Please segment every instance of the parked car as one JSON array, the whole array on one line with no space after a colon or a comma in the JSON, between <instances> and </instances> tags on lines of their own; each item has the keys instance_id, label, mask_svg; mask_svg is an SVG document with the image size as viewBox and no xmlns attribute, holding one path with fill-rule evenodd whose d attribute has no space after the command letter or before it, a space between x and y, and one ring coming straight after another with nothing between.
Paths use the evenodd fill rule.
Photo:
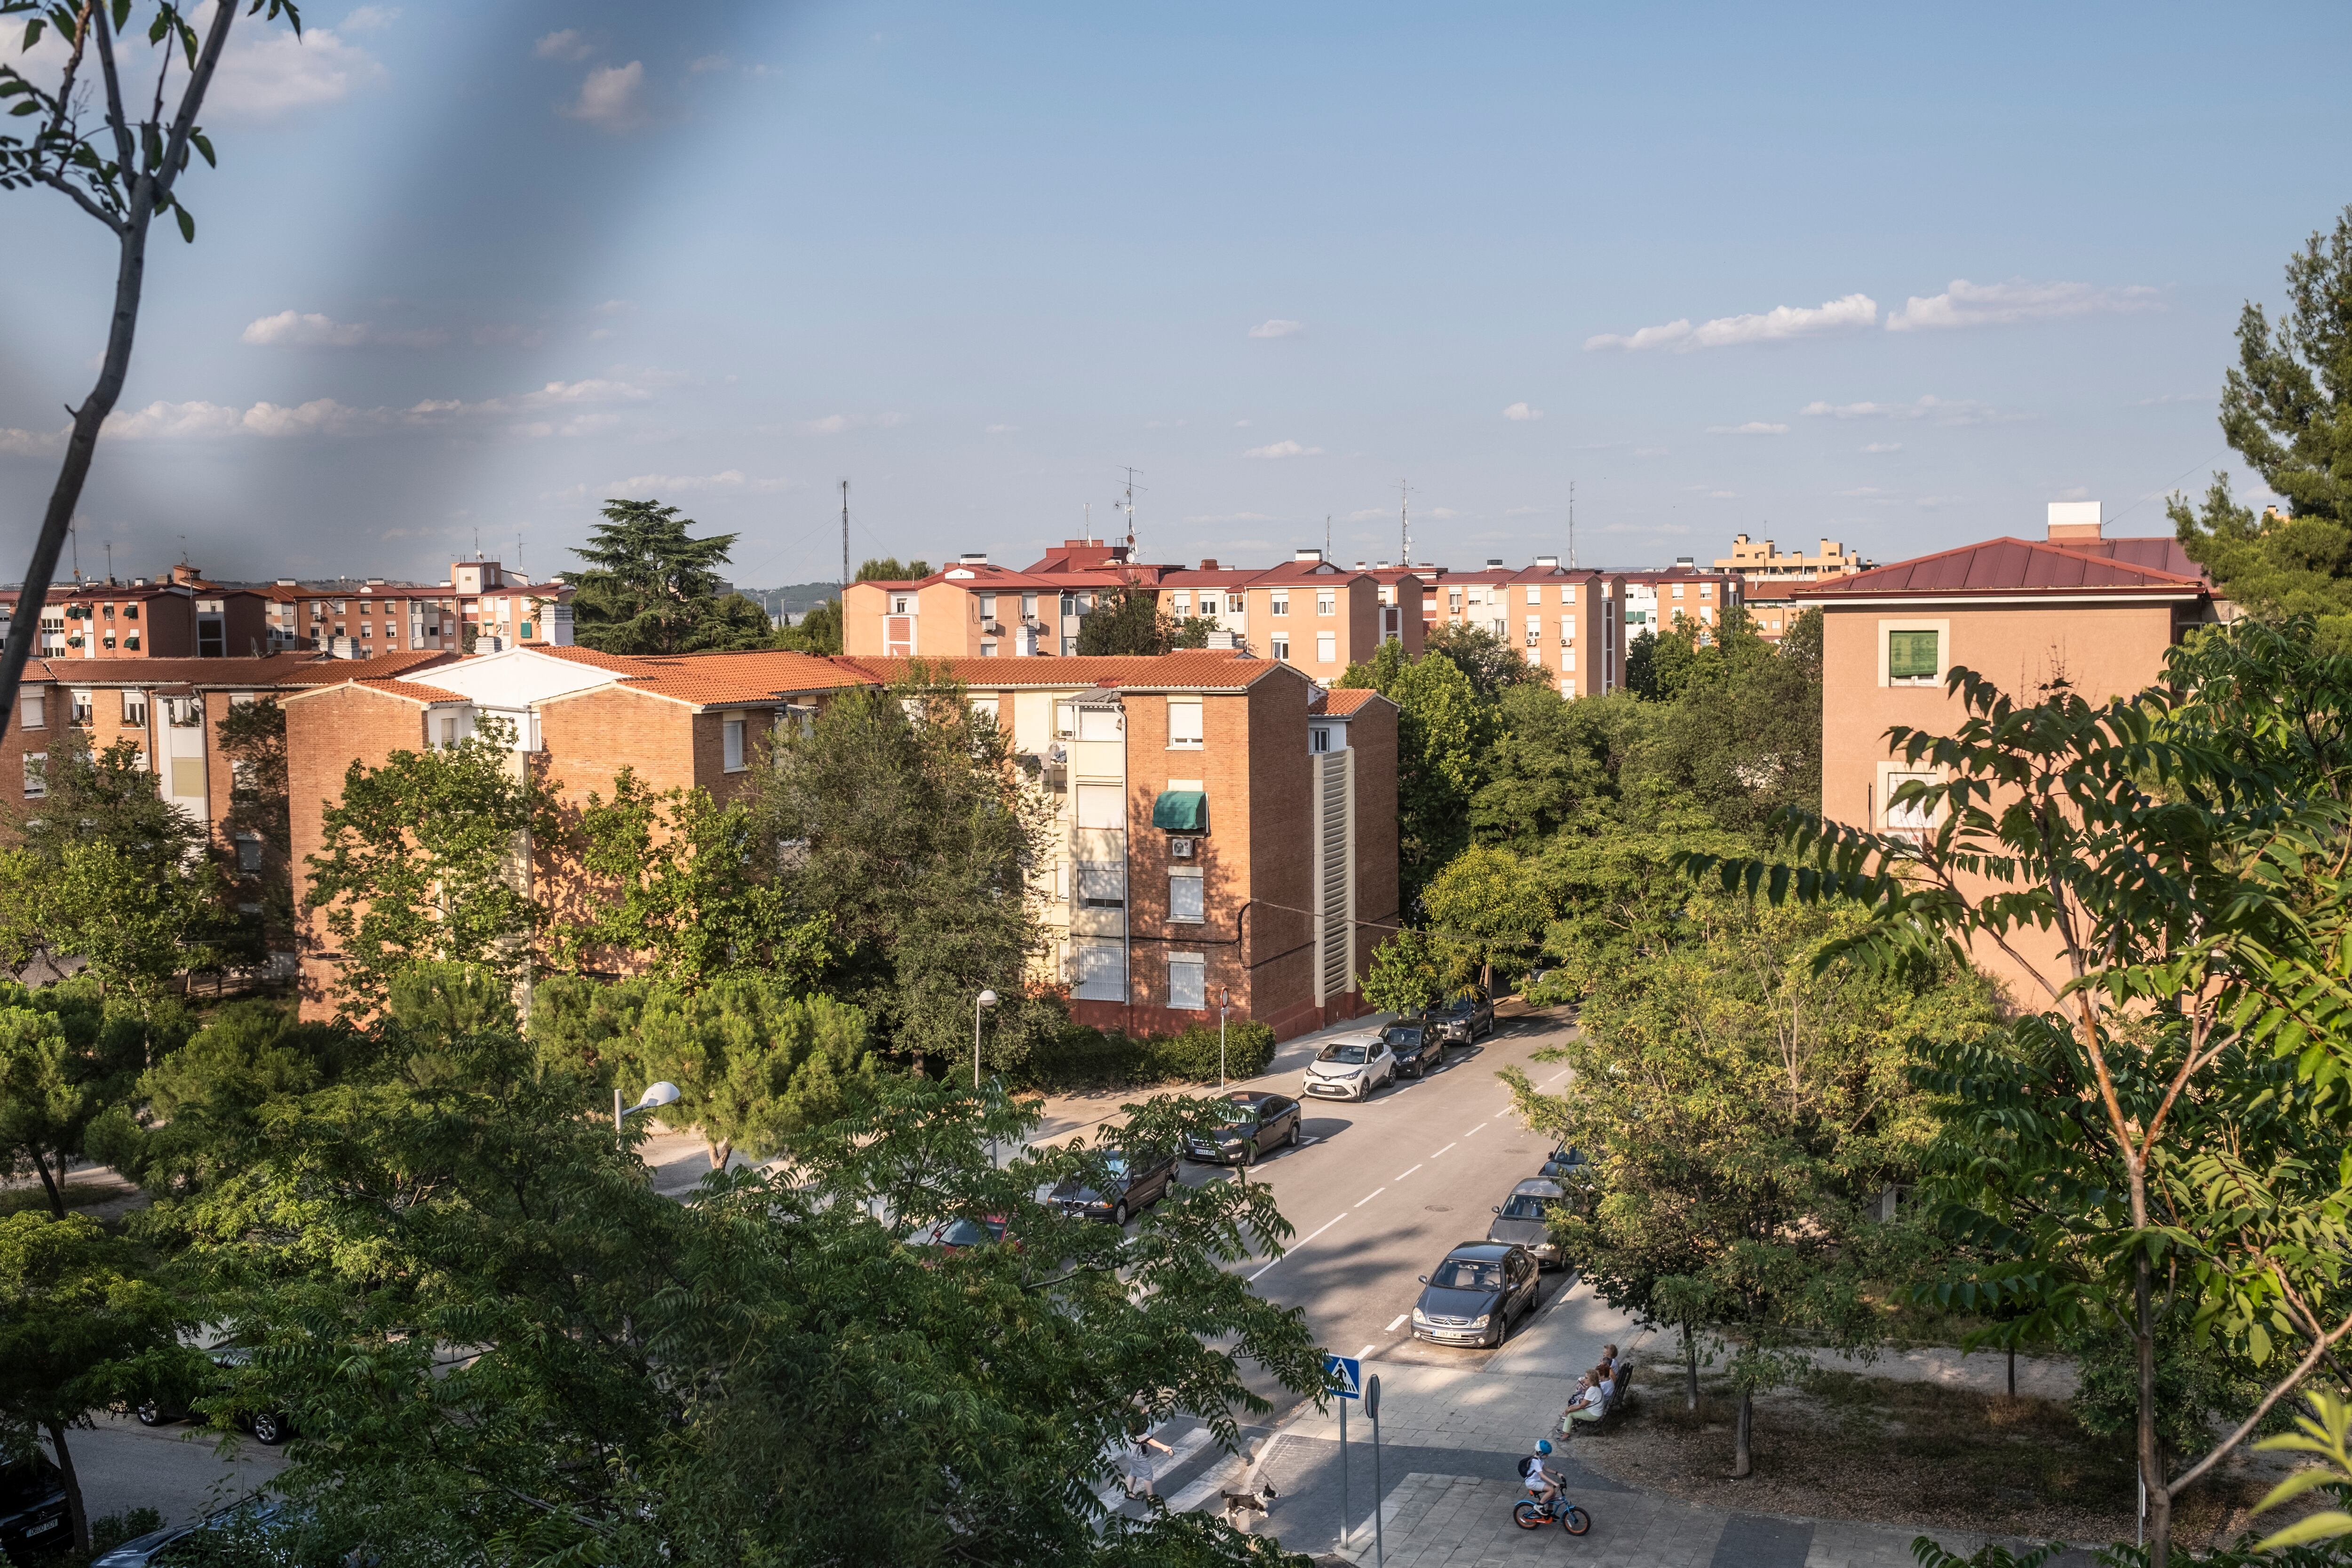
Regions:
<instances>
[{"instance_id":1,"label":"parked car","mask_svg":"<svg viewBox=\"0 0 2352 1568\"><path fill-rule=\"evenodd\" d=\"M291 1423L283 1413L263 1412L238 1417L258 1442L269 1447L284 1443L292 1434ZM152 1426L190 1417L191 1408L163 1399L151 1399L135 1407L134 1414L142 1425ZM247 1347L222 1346L207 1352L215 1368L223 1373L232 1373L251 1363L252 1351Z\"/></svg>"},{"instance_id":2,"label":"parked car","mask_svg":"<svg viewBox=\"0 0 2352 1568\"><path fill-rule=\"evenodd\" d=\"M1495 1018L1492 1002L1482 993L1475 993L1469 996L1457 998L1427 1010L1422 1018L1425 1026L1435 1029L1444 1040L1468 1043L1494 1033Z\"/></svg>"},{"instance_id":3,"label":"parked car","mask_svg":"<svg viewBox=\"0 0 2352 1568\"><path fill-rule=\"evenodd\" d=\"M1368 1033L1343 1037L1325 1044L1307 1068L1303 1091L1308 1095L1362 1100L1379 1088L1394 1081L1398 1072L1398 1062L1383 1035Z\"/></svg>"},{"instance_id":4,"label":"parked car","mask_svg":"<svg viewBox=\"0 0 2352 1568\"><path fill-rule=\"evenodd\" d=\"M38 1452L0 1466L0 1559L11 1563L29 1563L38 1556L72 1545L68 1500L57 1465Z\"/></svg>"},{"instance_id":5,"label":"parked car","mask_svg":"<svg viewBox=\"0 0 2352 1568\"><path fill-rule=\"evenodd\" d=\"M1065 1214L1101 1219L1124 1226L1132 1210L1139 1209L1164 1197L1176 1178L1177 1162L1172 1155L1153 1157L1130 1166L1126 1153L1114 1152L1106 1156L1108 1173L1100 1189L1076 1177L1066 1179L1054 1189L1051 1199Z\"/></svg>"},{"instance_id":6,"label":"parked car","mask_svg":"<svg viewBox=\"0 0 2352 1568\"><path fill-rule=\"evenodd\" d=\"M1513 1320L1532 1310L1538 1299L1540 1274L1537 1261L1524 1247L1506 1243L1483 1241L1461 1244L1450 1251L1433 1274L1420 1277L1424 1289L1411 1315L1413 1338L1442 1343L1499 1346L1507 1336Z\"/></svg>"},{"instance_id":7,"label":"parked car","mask_svg":"<svg viewBox=\"0 0 2352 1568\"><path fill-rule=\"evenodd\" d=\"M1563 1143L1558 1146L1547 1156L1538 1176L1548 1179L1563 1180L1576 1173L1581 1180L1581 1174L1587 1168L1587 1163L1579 1149Z\"/></svg>"},{"instance_id":8,"label":"parked car","mask_svg":"<svg viewBox=\"0 0 2352 1568\"><path fill-rule=\"evenodd\" d=\"M1195 1162L1245 1164L1272 1149L1296 1145L1300 1132L1301 1107L1298 1101L1277 1094L1257 1091L1237 1091L1226 1096L1222 1126L1213 1135L1187 1138L1185 1154Z\"/></svg>"},{"instance_id":9,"label":"parked car","mask_svg":"<svg viewBox=\"0 0 2352 1568\"><path fill-rule=\"evenodd\" d=\"M292 1522L275 1502L250 1500L215 1510L195 1523L170 1527L136 1537L94 1558L89 1568L156 1568L184 1561L250 1561L257 1549L266 1560L284 1558L284 1546L271 1552L267 1538L283 1531ZM194 1549L211 1542L194 1543L193 1537L216 1532L225 1537L219 1552ZM192 1543L189 1551L173 1552L184 1542Z\"/></svg>"},{"instance_id":10,"label":"parked car","mask_svg":"<svg viewBox=\"0 0 2352 1568\"><path fill-rule=\"evenodd\" d=\"M1535 1258L1540 1267L1559 1267L1565 1261L1559 1247L1549 1233L1547 1218L1549 1210L1566 1198L1565 1190L1559 1182L1539 1177L1518 1182L1505 1203L1493 1210L1496 1216L1487 1232L1488 1241L1520 1246Z\"/></svg>"},{"instance_id":11,"label":"parked car","mask_svg":"<svg viewBox=\"0 0 2352 1568\"><path fill-rule=\"evenodd\" d=\"M974 1218L963 1217L940 1222L922 1237L918 1244L952 1252L1003 1242L1007 1235L1007 1222L1003 1216L992 1215Z\"/></svg>"},{"instance_id":12,"label":"parked car","mask_svg":"<svg viewBox=\"0 0 2352 1568\"><path fill-rule=\"evenodd\" d=\"M1382 1030L1381 1038L1397 1063L1398 1070L1419 1079L1443 1065L1446 1039L1441 1032L1416 1021L1393 1024Z\"/></svg>"}]
</instances>

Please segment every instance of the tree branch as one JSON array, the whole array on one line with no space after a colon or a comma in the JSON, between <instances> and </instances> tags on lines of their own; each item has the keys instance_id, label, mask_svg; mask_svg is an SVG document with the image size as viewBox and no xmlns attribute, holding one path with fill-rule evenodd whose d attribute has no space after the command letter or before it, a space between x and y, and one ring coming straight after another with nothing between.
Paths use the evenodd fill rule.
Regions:
<instances>
[{"instance_id":1,"label":"tree branch","mask_svg":"<svg viewBox=\"0 0 2352 1568\"><path fill-rule=\"evenodd\" d=\"M2336 1329L2317 1340L2292 1373L2272 1389L2242 1424L2197 1464L2165 1486L2166 1494L2176 1497L2189 1485L2225 1458L2249 1435L2277 1402L2294 1390L2327 1353L2333 1345L2348 1332L2352 1332L2352 1316L2348 1316Z\"/></svg>"}]
</instances>

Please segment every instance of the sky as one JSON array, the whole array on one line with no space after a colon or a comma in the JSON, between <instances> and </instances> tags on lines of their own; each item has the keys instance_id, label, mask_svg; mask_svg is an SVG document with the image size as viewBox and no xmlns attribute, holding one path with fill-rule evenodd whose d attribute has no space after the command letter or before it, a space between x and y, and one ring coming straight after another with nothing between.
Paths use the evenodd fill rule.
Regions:
<instances>
[{"instance_id":1,"label":"sky","mask_svg":"<svg viewBox=\"0 0 2352 1568\"><path fill-rule=\"evenodd\" d=\"M908 5L311 4L302 34L240 16L205 118L221 161L183 182L196 243L158 226L132 370L82 498L76 547L83 573L147 575L184 555L216 578L440 577L476 550L539 576L564 570L608 498L657 499L737 539L732 576L758 586L839 575L841 480L850 480L852 556L1033 558L1049 541L1129 531L1150 560L1259 562L1328 540L1342 561L1396 559L1408 502L1414 559L1463 567L1571 551L1582 564L1635 567L1724 555L1736 531L1808 550L1828 536L1885 562L1998 534L2039 535L2049 500L2099 500L2115 534L2165 532L2162 497L2236 468L2214 418L2242 307L2279 300L2287 256L2352 202L2346 125L2332 95L2277 77L2281 57L2352 57L2352 7L1194 5L1182 7ZM0 578L20 573L55 476L66 415L93 381L114 275L110 237L51 190L0 192ZM14 59L54 73L54 41Z\"/></svg>"}]
</instances>

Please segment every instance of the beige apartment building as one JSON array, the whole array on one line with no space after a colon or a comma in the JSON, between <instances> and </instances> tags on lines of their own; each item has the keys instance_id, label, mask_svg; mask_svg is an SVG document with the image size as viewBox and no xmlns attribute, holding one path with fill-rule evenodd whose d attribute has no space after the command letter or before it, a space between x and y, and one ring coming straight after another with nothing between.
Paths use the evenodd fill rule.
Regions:
<instances>
[{"instance_id":1,"label":"beige apartment building","mask_svg":"<svg viewBox=\"0 0 2352 1568\"><path fill-rule=\"evenodd\" d=\"M1731 555L1713 563L1716 572L1739 574L1751 594L1783 584L1799 584L1828 580L1866 570L1872 564L1840 542L1822 538L1818 552L1809 556L1801 552L1779 552L1773 541L1753 542L1746 532L1735 535Z\"/></svg>"},{"instance_id":2,"label":"beige apartment building","mask_svg":"<svg viewBox=\"0 0 2352 1568\"><path fill-rule=\"evenodd\" d=\"M487 641L490 650L519 646L563 647L572 644L572 588L560 580L537 583L493 560L453 562L449 579L438 584L398 584L373 577L354 585L307 586L293 579L281 579L268 592L269 629L275 646L331 651L339 657L365 658L402 653L467 651Z\"/></svg>"},{"instance_id":3,"label":"beige apartment building","mask_svg":"<svg viewBox=\"0 0 2352 1568\"><path fill-rule=\"evenodd\" d=\"M1423 564L1412 569L1424 584L1423 613L1425 628L1454 625L1476 626L1517 649L1527 661L1544 669L1564 697L1601 695L1621 687L1629 632L1625 598L1627 574L1562 566L1557 555L1538 555L1528 568L1509 569L1500 558L1489 558L1481 571L1460 571Z\"/></svg>"},{"instance_id":4,"label":"beige apartment building","mask_svg":"<svg viewBox=\"0 0 2352 1568\"><path fill-rule=\"evenodd\" d=\"M1894 835L1925 836L1934 826L1912 808L1890 806L1890 795L1906 781L1937 776L1894 755L1885 735L1896 724L1951 734L1966 718L1962 701L1944 685L1950 670L1966 667L2029 704L2058 680L2093 704L2147 688L2160 679L2167 651L2198 626L2229 618L2230 606L2171 537L2105 539L2097 503L2055 503L2043 539L1999 538L1841 577L1798 591L1793 603L1823 611L1823 813L1831 820ZM1977 957L2024 1005L2043 1006L2048 999L1996 951ZM2044 964L2055 956L2054 942L2028 931L2016 942L2032 961Z\"/></svg>"}]
</instances>

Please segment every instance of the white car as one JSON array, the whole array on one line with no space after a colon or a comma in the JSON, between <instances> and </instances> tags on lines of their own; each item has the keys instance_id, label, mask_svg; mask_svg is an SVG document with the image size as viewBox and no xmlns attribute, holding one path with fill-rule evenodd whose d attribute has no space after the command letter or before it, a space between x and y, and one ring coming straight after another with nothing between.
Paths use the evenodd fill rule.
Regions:
<instances>
[{"instance_id":1,"label":"white car","mask_svg":"<svg viewBox=\"0 0 2352 1568\"><path fill-rule=\"evenodd\" d=\"M1326 1044L1307 1068L1304 1089L1306 1095L1363 1100L1381 1086L1395 1081L1398 1070L1396 1058L1379 1033L1345 1036Z\"/></svg>"}]
</instances>

